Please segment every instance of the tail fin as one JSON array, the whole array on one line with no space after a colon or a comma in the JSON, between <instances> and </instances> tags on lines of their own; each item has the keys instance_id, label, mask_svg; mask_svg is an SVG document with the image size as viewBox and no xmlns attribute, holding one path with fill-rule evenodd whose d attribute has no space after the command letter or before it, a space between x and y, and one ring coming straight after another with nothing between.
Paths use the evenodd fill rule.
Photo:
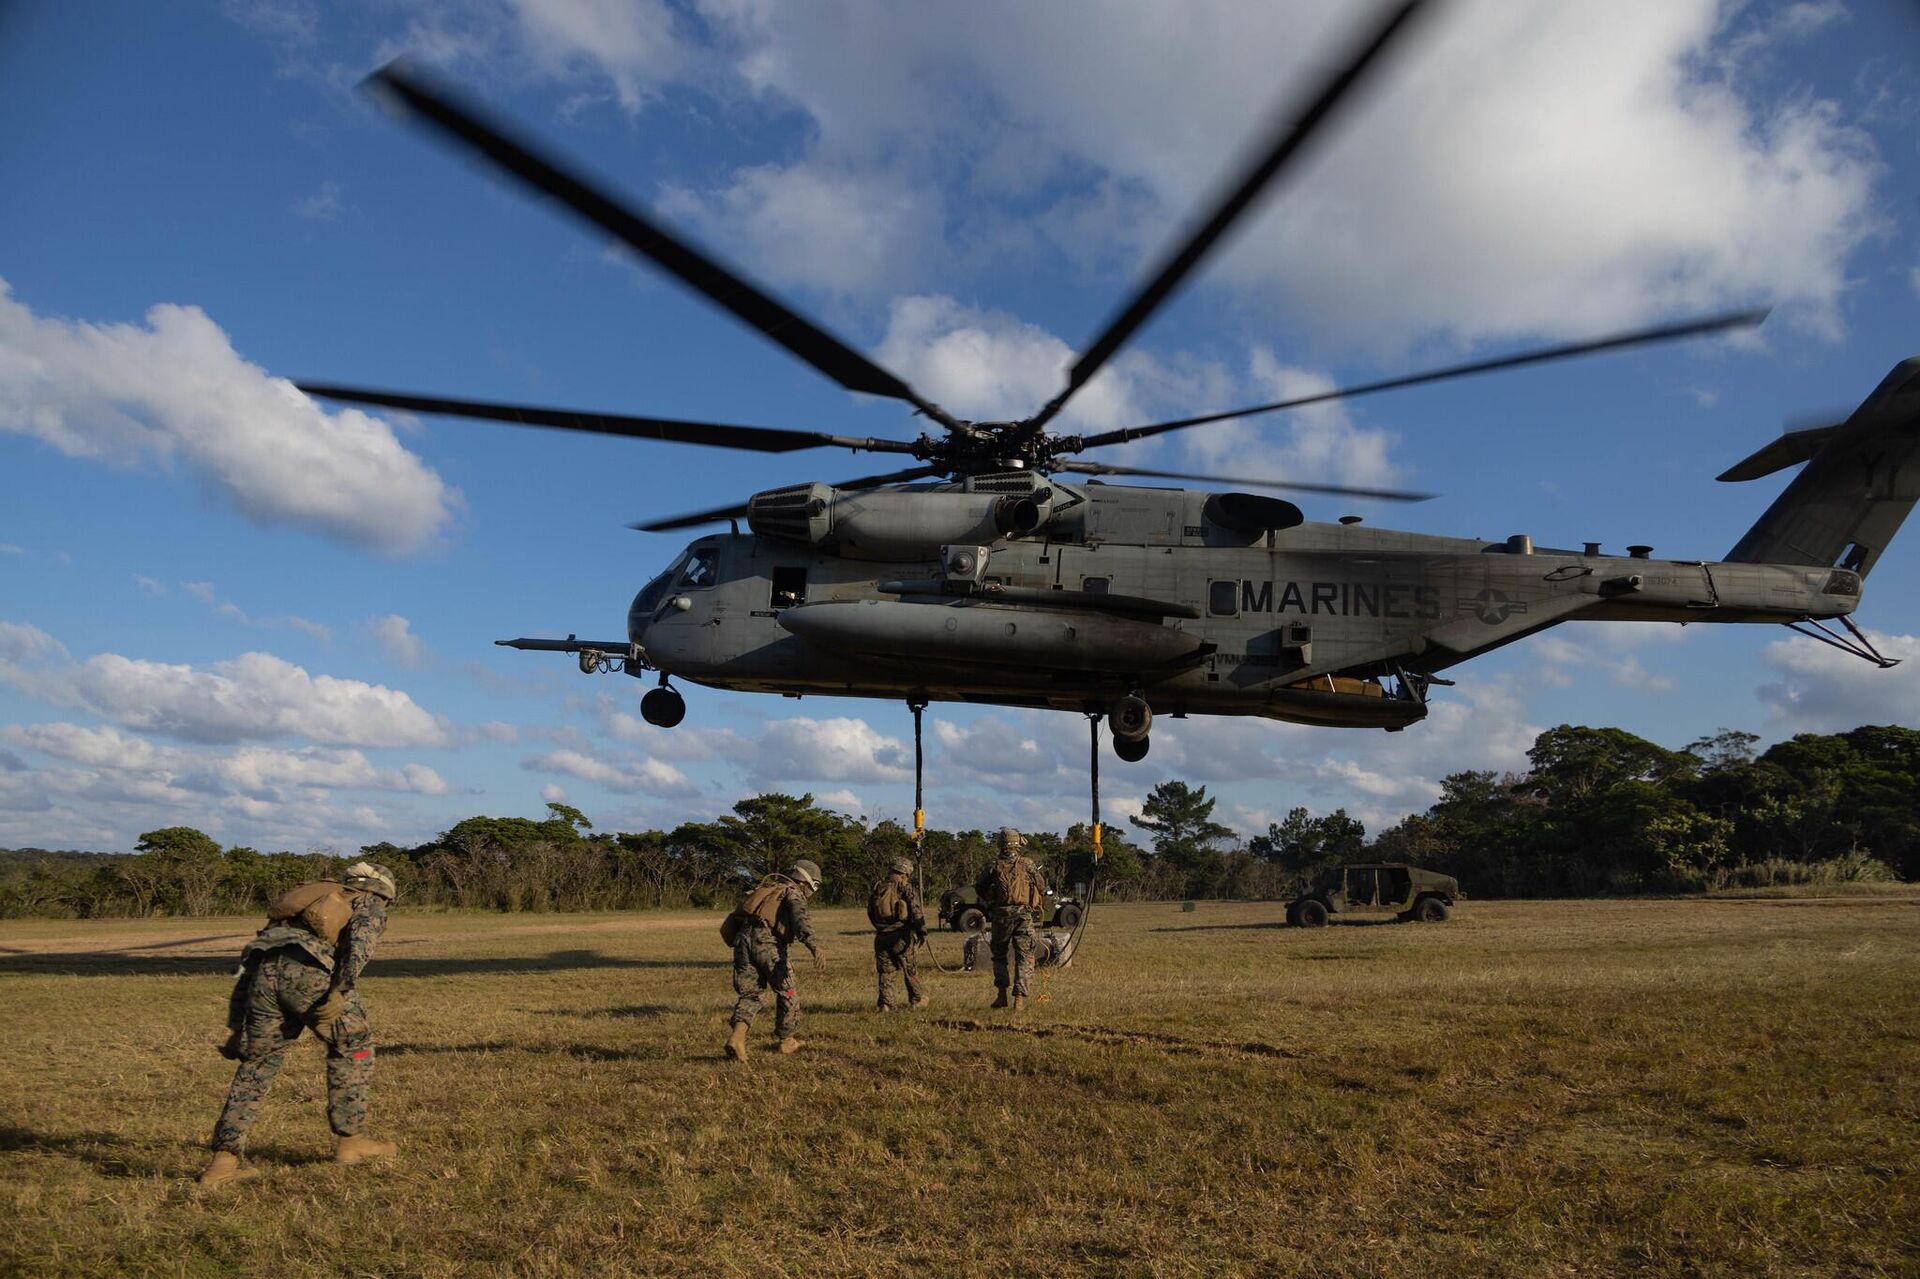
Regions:
<instances>
[{"instance_id":1,"label":"tail fin","mask_svg":"<svg viewBox=\"0 0 1920 1279\"><path fill-rule=\"evenodd\" d=\"M1867 575L1920 497L1920 356L1901 362L1845 422L1792 433L1774 441L1717 478L1723 481L1750 480L1805 461L1805 468L1726 556L1726 561L1837 566Z\"/></svg>"}]
</instances>

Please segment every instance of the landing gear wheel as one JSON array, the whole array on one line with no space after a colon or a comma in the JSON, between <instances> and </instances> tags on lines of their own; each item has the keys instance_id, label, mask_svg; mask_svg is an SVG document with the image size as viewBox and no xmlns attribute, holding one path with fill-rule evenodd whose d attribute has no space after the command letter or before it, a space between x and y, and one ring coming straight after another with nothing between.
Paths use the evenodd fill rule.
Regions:
<instances>
[{"instance_id":1,"label":"landing gear wheel","mask_svg":"<svg viewBox=\"0 0 1920 1279\"><path fill-rule=\"evenodd\" d=\"M1113 744L1116 756L1126 763L1138 762L1147 756L1150 745L1150 739L1144 735L1138 738L1115 737Z\"/></svg>"},{"instance_id":2,"label":"landing gear wheel","mask_svg":"<svg viewBox=\"0 0 1920 1279\"><path fill-rule=\"evenodd\" d=\"M1109 711L1108 720L1109 728L1117 743L1122 740L1144 740L1151 729L1153 714L1150 706L1144 698L1136 694L1130 694L1115 701Z\"/></svg>"},{"instance_id":3,"label":"landing gear wheel","mask_svg":"<svg viewBox=\"0 0 1920 1279\"><path fill-rule=\"evenodd\" d=\"M683 721L686 711L684 699L678 691L670 687L661 686L648 691L641 700L642 717L650 724L664 728L671 728Z\"/></svg>"},{"instance_id":4,"label":"landing gear wheel","mask_svg":"<svg viewBox=\"0 0 1920 1279\"><path fill-rule=\"evenodd\" d=\"M1328 921L1328 912L1326 906L1316 899L1310 899L1300 903L1293 909L1299 926L1314 928L1326 925Z\"/></svg>"}]
</instances>

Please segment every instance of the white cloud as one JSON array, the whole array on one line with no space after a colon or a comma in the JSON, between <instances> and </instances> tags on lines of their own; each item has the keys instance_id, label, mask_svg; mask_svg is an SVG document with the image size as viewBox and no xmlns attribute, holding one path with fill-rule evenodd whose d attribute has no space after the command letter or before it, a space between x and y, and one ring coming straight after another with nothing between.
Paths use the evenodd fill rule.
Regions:
<instances>
[{"instance_id":1,"label":"white cloud","mask_svg":"<svg viewBox=\"0 0 1920 1279\"><path fill-rule=\"evenodd\" d=\"M856 816L864 811L865 805L859 796L850 790L842 789L814 794L816 806Z\"/></svg>"},{"instance_id":2,"label":"white cloud","mask_svg":"<svg viewBox=\"0 0 1920 1279\"><path fill-rule=\"evenodd\" d=\"M449 741L446 726L399 690L310 672L270 654L253 651L206 669L103 654L74 664L52 638L29 626L0 623L0 681L50 704L85 708L122 726L210 744L290 736L335 746L432 746Z\"/></svg>"},{"instance_id":3,"label":"white cloud","mask_svg":"<svg viewBox=\"0 0 1920 1279\"><path fill-rule=\"evenodd\" d=\"M1777 640L1766 647L1762 660L1779 674L1780 679L1760 686L1755 693L1768 708L1775 723L1788 732L1838 732L1866 724L1896 724L1920 727L1920 636L1866 632L1882 654L1903 664L1886 671L1824 644L1799 638Z\"/></svg>"},{"instance_id":4,"label":"white cloud","mask_svg":"<svg viewBox=\"0 0 1920 1279\"><path fill-rule=\"evenodd\" d=\"M297 201L293 207L295 216L305 221L327 223L338 221L344 208L341 196L342 186L336 181L323 181L317 190Z\"/></svg>"},{"instance_id":5,"label":"white cloud","mask_svg":"<svg viewBox=\"0 0 1920 1279\"><path fill-rule=\"evenodd\" d=\"M427 649L421 639L411 631L408 619L399 615L392 614L369 619L363 626L387 658L398 665L409 668L418 668L427 658Z\"/></svg>"},{"instance_id":6,"label":"white cloud","mask_svg":"<svg viewBox=\"0 0 1920 1279\"><path fill-rule=\"evenodd\" d=\"M292 524L393 555L418 550L443 532L459 503L459 494L397 440L386 423L355 409L327 412L286 382L243 360L218 326L197 307L159 304L148 311L144 325L73 322L33 314L0 279L0 430L32 435L66 454L124 465L185 463L206 486L256 522Z\"/></svg>"},{"instance_id":7,"label":"white cloud","mask_svg":"<svg viewBox=\"0 0 1920 1279\"><path fill-rule=\"evenodd\" d=\"M1438 333L1468 340L1527 332L1576 333L1763 296L1830 327L1851 251L1875 228L1869 200L1878 169L1865 137L1846 126L1832 103L1800 98L1762 104L1741 87L1739 64L1821 25L1794 17L1770 25L1714 0L1601 0L1540 6L1481 0L1440 13L1291 183L1213 267L1215 277L1314 320L1315 333L1388 347ZM797 108L812 127L805 162L1028 192L1017 211L974 200L959 215L1026 222L1127 246L1158 245L1216 183L1231 153L1267 119L1276 84L1295 102L1358 20L1355 8L1297 1L1253 8L1226 0L1169 7L1152 0L1107 4L1092 24L1072 5L901 6L858 0L795 7L713 2L705 11L741 84L762 101ZM1088 214L1084 193L1094 187L1107 193Z\"/></svg>"},{"instance_id":8,"label":"white cloud","mask_svg":"<svg viewBox=\"0 0 1920 1279\"><path fill-rule=\"evenodd\" d=\"M19 556L25 554L24 548L15 544L7 543L0 543L0 555L8 555Z\"/></svg>"},{"instance_id":9,"label":"white cloud","mask_svg":"<svg viewBox=\"0 0 1920 1279\"><path fill-rule=\"evenodd\" d=\"M549 803L561 803L566 801L567 793L563 787L554 783L549 783L542 786L540 793L542 800Z\"/></svg>"},{"instance_id":10,"label":"white cloud","mask_svg":"<svg viewBox=\"0 0 1920 1279\"><path fill-rule=\"evenodd\" d=\"M323 643L331 643L331 630L323 624L301 616L290 614L257 618L233 602L219 599L215 586L207 581L180 582L181 591L194 599L213 608L220 615L250 627L295 629ZM136 581L148 594L165 594L165 586L137 576Z\"/></svg>"},{"instance_id":11,"label":"white cloud","mask_svg":"<svg viewBox=\"0 0 1920 1279\"><path fill-rule=\"evenodd\" d=\"M751 775L759 781L814 780L846 782L911 780L911 750L898 739L881 734L862 719L844 717L820 720L798 717L767 722L757 737L758 752L747 764Z\"/></svg>"},{"instance_id":12,"label":"white cloud","mask_svg":"<svg viewBox=\"0 0 1920 1279\"><path fill-rule=\"evenodd\" d=\"M623 793L639 792L665 797L693 794L697 789L685 773L665 762L649 757L617 764L569 749L562 749L523 761L523 767L531 771L559 772Z\"/></svg>"},{"instance_id":13,"label":"white cloud","mask_svg":"<svg viewBox=\"0 0 1920 1279\"><path fill-rule=\"evenodd\" d=\"M725 190L696 193L681 187L668 188L657 201L662 213L701 227L713 241L732 246L757 269L776 273L791 282L831 291L866 292L896 288L920 275L927 259L939 249L942 210L937 188L912 182L902 175L800 164L756 166L737 170Z\"/></svg>"},{"instance_id":14,"label":"white cloud","mask_svg":"<svg viewBox=\"0 0 1920 1279\"><path fill-rule=\"evenodd\" d=\"M1645 645L1676 644L1685 641L1689 632L1679 625L1624 622L1571 622L1525 640L1525 651L1541 660L1540 679L1555 688L1569 688L1598 674L1619 687L1652 695L1672 690L1673 678L1647 668L1631 650Z\"/></svg>"}]
</instances>

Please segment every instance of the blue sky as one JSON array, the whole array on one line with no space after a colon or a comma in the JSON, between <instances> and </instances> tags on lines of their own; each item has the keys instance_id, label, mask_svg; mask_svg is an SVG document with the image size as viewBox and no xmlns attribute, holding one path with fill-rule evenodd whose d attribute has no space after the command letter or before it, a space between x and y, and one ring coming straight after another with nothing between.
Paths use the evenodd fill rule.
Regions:
<instances>
[{"instance_id":1,"label":"blue sky","mask_svg":"<svg viewBox=\"0 0 1920 1279\"><path fill-rule=\"evenodd\" d=\"M866 818L911 818L911 721L903 706L688 690L688 720L669 734L638 723L638 685L490 643L519 634L619 634L629 597L686 539L627 532L627 521L724 502L779 483L863 474L873 459L823 452L773 457L344 411L300 398L283 378L907 438L919 427L891 404L856 400L660 277L371 107L351 86L393 55L412 55L771 284L951 409L973 416L1027 413L1317 55L1336 46L1352 7L1325 3L915 6L582 0L247 2L89 8L27 1L0 9L0 617L0 843L127 849L144 829L193 823L229 842L300 849L422 839L470 812L533 813L558 796L626 830L712 815L758 789L807 790ZM1731 306L1773 304L1759 333L1360 400L1345 407L1188 432L1110 460L1416 486L1445 496L1415 509L1309 501L1310 519L1345 514L1426 531L1720 556L1784 481L1718 486L1710 478L1802 414L1849 409L1920 342L1920 22L1906 3L1510 5L1452 4L1374 96L1074 405L1066 429L1169 417ZM1775 629L1571 625L1461 668L1426 723L1398 735L1207 719L1163 724L1143 764L1102 763L1110 818L1174 775L1210 787L1227 822L1250 834L1297 803L1383 822L1426 805L1447 771L1520 767L1534 733L1559 722L1614 723L1674 747L1727 726L1777 738L1875 721L1920 725L1920 661L1883 673ZM939 707L929 714L930 822L1062 826L1085 812L1085 723L1076 716ZM1920 529L1895 545L1869 583L1862 619L1889 652L1920 657Z\"/></svg>"}]
</instances>

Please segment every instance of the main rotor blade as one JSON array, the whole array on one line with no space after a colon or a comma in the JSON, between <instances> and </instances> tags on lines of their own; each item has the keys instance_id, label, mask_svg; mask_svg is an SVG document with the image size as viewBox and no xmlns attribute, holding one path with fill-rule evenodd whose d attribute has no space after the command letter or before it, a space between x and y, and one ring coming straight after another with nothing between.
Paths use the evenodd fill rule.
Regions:
<instances>
[{"instance_id":1,"label":"main rotor blade","mask_svg":"<svg viewBox=\"0 0 1920 1279\"><path fill-rule=\"evenodd\" d=\"M1066 388L1025 425L1031 430L1047 423L1181 284L1247 208L1327 122L1426 0L1405 0L1393 8L1298 114L1284 119L1258 159L1193 235L1168 258L1156 274L1115 317L1073 365Z\"/></svg>"},{"instance_id":2,"label":"main rotor blade","mask_svg":"<svg viewBox=\"0 0 1920 1279\"><path fill-rule=\"evenodd\" d=\"M600 434L775 453L827 446L889 453L914 452L913 444L890 440L833 435L827 433L548 408L533 406L424 396L331 384L299 382L294 385L309 395L423 413L444 414Z\"/></svg>"},{"instance_id":3,"label":"main rotor blade","mask_svg":"<svg viewBox=\"0 0 1920 1279\"><path fill-rule=\"evenodd\" d=\"M692 527L725 519L736 519L748 514L749 506L743 502L645 523L632 523L627 526L637 531L660 532ZM839 490L863 490L891 483L902 483L944 474L944 468L927 466L886 474L859 478L831 485Z\"/></svg>"},{"instance_id":4,"label":"main rotor blade","mask_svg":"<svg viewBox=\"0 0 1920 1279\"><path fill-rule=\"evenodd\" d=\"M1279 490L1407 502L1430 501L1436 494L1403 490L1201 474L1109 465L1096 462L1067 460L1050 463L1047 469L1090 475L1168 478L1214 484L1225 484Z\"/></svg>"},{"instance_id":5,"label":"main rotor blade","mask_svg":"<svg viewBox=\"0 0 1920 1279\"><path fill-rule=\"evenodd\" d=\"M1136 427L1122 428L1078 439L1067 452L1141 439L1179 429L1494 371L1674 340L1727 330L1757 326L1769 316L1767 308L1696 319L1585 341L1552 346L1238 409Z\"/></svg>"},{"instance_id":6,"label":"main rotor blade","mask_svg":"<svg viewBox=\"0 0 1920 1279\"><path fill-rule=\"evenodd\" d=\"M946 426L954 421L936 406L922 399L903 381L768 294L585 179L549 161L418 72L396 61L373 73L367 84L536 191L553 199L615 237L848 390L902 400Z\"/></svg>"}]
</instances>

